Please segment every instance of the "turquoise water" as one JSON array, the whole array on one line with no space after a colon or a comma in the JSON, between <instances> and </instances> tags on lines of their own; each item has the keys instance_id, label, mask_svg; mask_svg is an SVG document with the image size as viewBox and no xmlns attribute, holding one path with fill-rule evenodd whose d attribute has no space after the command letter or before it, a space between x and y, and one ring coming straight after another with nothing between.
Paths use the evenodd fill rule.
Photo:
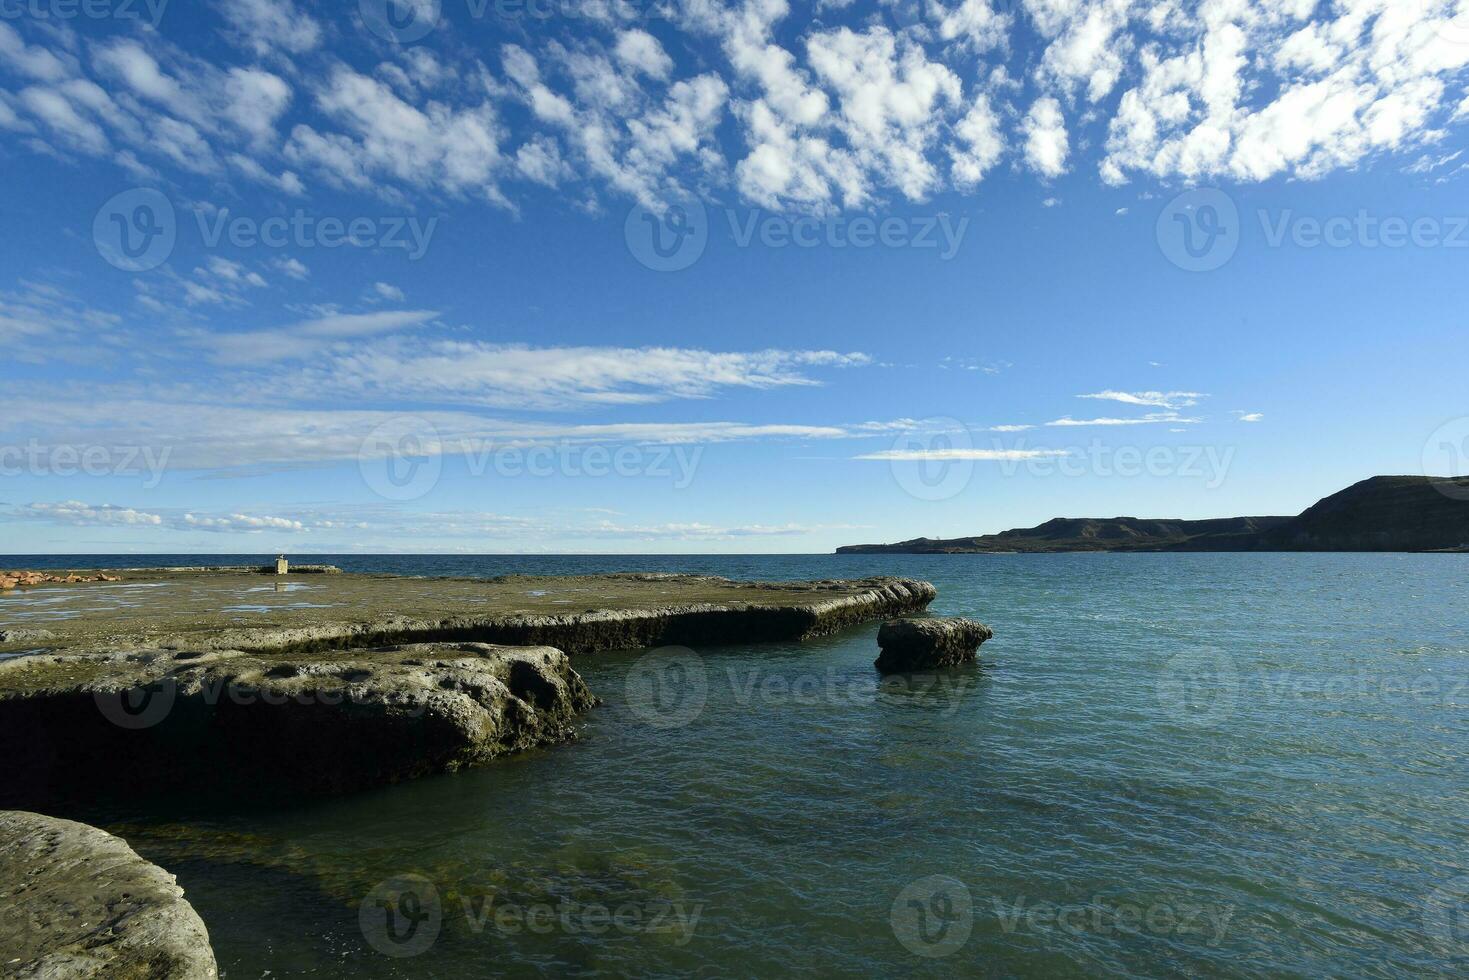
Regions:
<instances>
[{"instance_id":1,"label":"turquoise water","mask_svg":"<svg viewBox=\"0 0 1469 980\"><path fill-rule=\"evenodd\" d=\"M575 664L605 703L587 716L584 739L475 772L439 777L282 813L151 813L112 821L141 851L175 872L209 928L226 977L474 977L606 973L663 976L833 975L1452 976L1469 970L1469 564L1453 555L1061 555L639 558L330 558L345 567L418 573L667 569L767 578L847 577L885 572L927 578L940 588L933 613L975 616L996 629L978 668L878 685L873 669L876 624L810 643L595 656Z\"/></svg>"}]
</instances>

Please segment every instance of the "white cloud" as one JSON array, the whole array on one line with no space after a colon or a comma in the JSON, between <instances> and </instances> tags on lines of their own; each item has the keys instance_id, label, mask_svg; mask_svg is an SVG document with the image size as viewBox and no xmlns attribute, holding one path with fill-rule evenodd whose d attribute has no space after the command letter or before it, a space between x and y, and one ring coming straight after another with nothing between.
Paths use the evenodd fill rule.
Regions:
<instances>
[{"instance_id":1,"label":"white cloud","mask_svg":"<svg viewBox=\"0 0 1469 980\"><path fill-rule=\"evenodd\" d=\"M1129 418L1106 417L1078 420L1068 416L1045 423L1049 427L1103 427L1128 426L1166 423L1175 425L1196 424L1202 420L1195 418L1186 418L1172 412L1151 413L1141 417Z\"/></svg>"},{"instance_id":2,"label":"white cloud","mask_svg":"<svg viewBox=\"0 0 1469 980\"><path fill-rule=\"evenodd\" d=\"M1047 96L1036 100L1026 117L1022 129L1026 137L1025 154L1027 162L1037 173L1047 178L1058 177L1066 172L1066 164L1069 152L1069 140L1060 104L1057 99Z\"/></svg>"},{"instance_id":3,"label":"white cloud","mask_svg":"<svg viewBox=\"0 0 1469 980\"><path fill-rule=\"evenodd\" d=\"M859 367L870 363L866 355L825 351L768 350L751 352L721 352L677 348L533 347L468 341L391 338L330 353L325 363L308 367L315 388L363 397L414 398L427 401L522 408L563 409L572 407L652 404L673 399L703 399L725 388L765 389L819 384L811 369ZM277 349L285 351L296 333L288 333ZM253 339L240 345L259 350L261 345Z\"/></svg>"},{"instance_id":4,"label":"white cloud","mask_svg":"<svg viewBox=\"0 0 1469 980\"><path fill-rule=\"evenodd\" d=\"M278 51L287 54L302 54L315 48L322 41L322 29L315 19L299 10L291 0L220 0L217 7L233 29L233 35L238 42L261 57Z\"/></svg>"},{"instance_id":5,"label":"white cloud","mask_svg":"<svg viewBox=\"0 0 1469 980\"><path fill-rule=\"evenodd\" d=\"M673 62L657 39L639 28L623 31L618 37L615 48L615 56L620 63L630 69L658 79L667 78L673 67Z\"/></svg>"},{"instance_id":6,"label":"white cloud","mask_svg":"<svg viewBox=\"0 0 1469 980\"><path fill-rule=\"evenodd\" d=\"M87 156L114 162L136 181L203 175L222 182L241 178L288 196L302 196L315 178L408 205L416 194L478 199L513 210L529 184L560 189L577 208L597 210L605 193L653 204L683 193L732 194L760 207L820 213L925 199L948 189L972 194L1007 154L1047 181L1085 165L1111 185L1144 178L1173 182L1313 179L1390 154L1413 154L1412 173L1450 168L1441 145L1468 113L1464 0L1215 0L1189 5L1170 0L919 0L919 20L896 29L832 3L815 22L783 0L683 4L653 37L614 5L594 5L576 44L533 35L499 50L499 64L487 65L445 29L376 63L342 53L358 35L320 22L302 0L234 0L207 8L243 52L213 51L209 62L148 29L109 38L85 38L65 24L0 23L0 132L24 131L16 146L66 159ZM670 51L688 52L699 74L683 77Z\"/></svg>"},{"instance_id":7,"label":"white cloud","mask_svg":"<svg viewBox=\"0 0 1469 980\"><path fill-rule=\"evenodd\" d=\"M306 281L310 276L309 268L296 258L280 258L273 263L276 268L290 278L299 281Z\"/></svg>"},{"instance_id":8,"label":"white cloud","mask_svg":"<svg viewBox=\"0 0 1469 980\"><path fill-rule=\"evenodd\" d=\"M79 501L69 501L58 503L31 503L20 509L20 515L24 518L45 520L54 523L82 526L155 527L164 524L161 515L113 505L92 506Z\"/></svg>"},{"instance_id":9,"label":"white cloud","mask_svg":"<svg viewBox=\"0 0 1469 980\"><path fill-rule=\"evenodd\" d=\"M368 440L374 430L386 424L404 425L403 410L261 407L225 404L230 393L201 392L196 400L186 401L155 392L148 399L107 397L57 398L43 404L33 399L0 395L0 431L22 432L48 445L108 445L149 447L155 459L166 458L170 472L268 466L354 463L379 444ZM870 425L816 425L796 423L751 423L730 421L591 423L520 421L456 411L413 410L413 424L424 423L423 452L433 455L480 457L484 452L539 446L638 445L687 446L735 442L839 440L872 436ZM910 428L911 423L883 427Z\"/></svg>"},{"instance_id":10,"label":"white cloud","mask_svg":"<svg viewBox=\"0 0 1469 980\"><path fill-rule=\"evenodd\" d=\"M1019 461L1066 456L1070 454L1068 450L1030 449L956 449L943 449L888 450L859 455L854 459L897 462L920 461Z\"/></svg>"},{"instance_id":11,"label":"white cloud","mask_svg":"<svg viewBox=\"0 0 1469 980\"><path fill-rule=\"evenodd\" d=\"M1079 395L1080 399L1107 400L1131 405L1175 409L1196 405L1201 399L1209 397L1203 393L1184 391L1155 391L1127 392L1111 390L1107 390L1095 393Z\"/></svg>"},{"instance_id":12,"label":"white cloud","mask_svg":"<svg viewBox=\"0 0 1469 980\"><path fill-rule=\"evenodd\" d=\"M231 333L213 332L198 336L198 342L209 349L217 363L233 365L258 365L308 357L324 350L336 342L380 335L422 326L435 320L440 314L429 310L404 310L362 314L335 314L297 323L282 329Z\"/></svg>"}]
</instances>

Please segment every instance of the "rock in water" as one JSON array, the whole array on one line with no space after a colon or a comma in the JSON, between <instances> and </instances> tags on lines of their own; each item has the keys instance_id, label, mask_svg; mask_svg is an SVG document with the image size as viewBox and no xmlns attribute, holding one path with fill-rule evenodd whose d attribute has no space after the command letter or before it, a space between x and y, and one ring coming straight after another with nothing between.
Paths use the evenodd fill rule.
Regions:
<instances>
[{"instance_id":1,"label":"rock in water","mask_svg":"<svg viewBox=\"0 0 1469 980\"><path fill-rule=\"evenodd\" d=\"M887 674L952 667L975 659L978 647L993 636L992 630L983 624L963 618L937 618L912 620L889 620L879 629L878 640L881 652L874 664L880 673Z\"/></svg>"},{"instance_id":2,"label":"rock in water","mask_svg":"<svg viewBox=\"0 0 1469 980\"><path fill-rule=\"evenodd\" d=\"M20 811L0 811L0 907L0 975L28 980L72 980L114 978L145 980L205 980L219 975L206 929L170 873L140 858L122 839L87 825Z\"/></svg>"},{"instance_id":3,"label":"rock in water","mask_svg":"<svg viewBox=\"0 0 1469 980\"><path fill-rule=\"evenodd\" d=\"M467 643L427 644L273 657L230 651L180 652L157 650L95 657L40 655L0 663L0 727L0 744L32 746L33 751L0 753L0 800L18 806L99 795L139 798L169 793L264 796L332 795L478 765L505 754L576 738L576 716L597 702L562 651L548 647L506 647Z\"/></svg>"}]
</instances>

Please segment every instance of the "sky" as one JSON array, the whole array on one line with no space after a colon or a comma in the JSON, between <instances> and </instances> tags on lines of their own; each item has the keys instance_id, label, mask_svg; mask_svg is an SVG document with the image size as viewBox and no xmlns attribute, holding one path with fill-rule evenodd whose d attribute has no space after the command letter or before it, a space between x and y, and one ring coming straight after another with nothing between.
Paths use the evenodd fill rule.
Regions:
<instances>
[{"instance_id":1,"label":"sky","mask_svg":"<svg viewBox=\"0 0 1469 980\"><path fill-rule=\"evenodd\" d=\"M1469 241L1469 0L901 0L895 3L554 0L0 0L0 553L265 552L823 552L850 543L989 533L1064 516L1203 517L1294 512L1374 473L1469 473L1469 409L1464 392Z\"/></svg>"}]
</instances>

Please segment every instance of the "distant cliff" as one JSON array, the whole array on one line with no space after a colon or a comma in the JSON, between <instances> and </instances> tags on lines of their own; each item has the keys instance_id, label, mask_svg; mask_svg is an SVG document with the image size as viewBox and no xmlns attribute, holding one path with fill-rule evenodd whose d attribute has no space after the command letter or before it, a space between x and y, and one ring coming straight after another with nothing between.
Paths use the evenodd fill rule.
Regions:
<instances>
[{"instance_id":1,"label":"distant cliff","mask_svg":"<svg viewBox=\"0 0 1469 980\"><path fill-rule=\"evenodd\" d=\"M1245 517L1193 520L1119 518L1057 518L1033 528L1008 530L999 534L949 539L922 538L891 544L852 545L838 548L836 553L909 553L913 554L1108 551L1469 551L1469 478L1382 476L1367 479L1324 499L1296 517Z\"/></svg>"}]
</instances>

